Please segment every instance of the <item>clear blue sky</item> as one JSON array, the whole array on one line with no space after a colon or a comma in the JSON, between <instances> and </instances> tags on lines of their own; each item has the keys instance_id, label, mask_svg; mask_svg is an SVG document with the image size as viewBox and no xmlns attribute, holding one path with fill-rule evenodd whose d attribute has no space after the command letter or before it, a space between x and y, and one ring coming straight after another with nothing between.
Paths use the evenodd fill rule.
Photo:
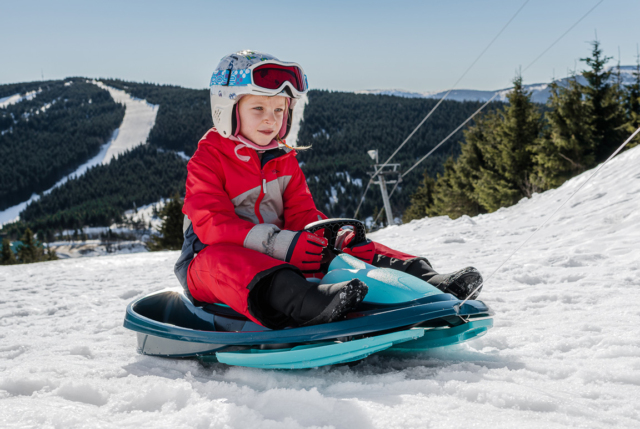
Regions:
<instances>
[{"instance_id":1,"label":"clear blue sky","mask_svg":"<svg viewBox=\"0 0 640 429\"><path fill-rule=\"evenodd\" d=\"M119 1L60 1L0 0L0 83L38 80L63 78L69 76L106 77L206 88L211 74L221 56L243 48L268 52L284 60L300 62L308 74L311 87L336 90L388 89L395 88L421 92L448 89L522 4L524 0L324 1ZM520 14L460 84L458 88L495 89L507 87L519 66L525 67L599 0L531 0ZM596 30L606 54L617 58L620 48L622 65L635 64L636 48L640 40L640 0L606 0L523 76L526 83L547 82L554 75L563 78L579 58L587 56Z\"/></svg>"}]
</instances>

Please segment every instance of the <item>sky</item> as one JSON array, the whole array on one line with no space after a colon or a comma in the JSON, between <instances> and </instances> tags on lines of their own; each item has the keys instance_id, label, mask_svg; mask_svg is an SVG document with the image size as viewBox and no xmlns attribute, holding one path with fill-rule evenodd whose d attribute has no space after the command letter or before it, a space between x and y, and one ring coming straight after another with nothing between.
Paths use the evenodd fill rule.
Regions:
<instances>
[{"instance_id":1,"label":"sky","mask_svg":"<svg viewBox=\"0 0 640 429\"><path fill-rule=\"evenodd\" d=\"M0 84L75 76L116 78L206 89L212 73L221 57L245 48L269 53L285 61L294 61L304 66L311 88L347 91L374 89L400 89L419 92L436 91L450 88L522 5L527 0L385 1L254 1L230 2L186 0L180 1L62 1L0 0ZM456 88L491 90L508 87L519 68L524 68L600 0L529 0L518 15ZM597 36L606 55L615 57L610 64L617 63L619 52L622 65L635 65L640 33L636 20L640 13L640 0L606 0L522 75L527 85L566 76L570 70L583 68L579 60L590 53L590 42Z\"/></svg>"}]
</instances>

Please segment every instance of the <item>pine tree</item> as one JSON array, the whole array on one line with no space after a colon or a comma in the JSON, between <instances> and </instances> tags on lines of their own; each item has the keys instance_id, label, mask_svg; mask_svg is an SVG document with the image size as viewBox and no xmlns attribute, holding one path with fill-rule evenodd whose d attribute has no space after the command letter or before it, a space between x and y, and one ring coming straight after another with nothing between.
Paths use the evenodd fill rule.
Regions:
<instances>
[{"instance_id":1,"label":"pine tree","mask_svg":"<svg viewBox=\"0 0 640 429\"><path fill-rule=\"evenodd\" d=\"M59 259L55 251L56 250L53 250L49 244L46 247L46 251L44 256L44 260L50 261L57 260Z\"/></svg>"},{"instance_id":2,"label":"pine tree","mask_svg":"<svg viewBox=\"0 0 640 429\"><path fill-rule=\"evenodd\" d=\"M411 198L411 204L402 217L403 223L407 223L415 219L421 219L427 216L427 210L433 203L433 193L435 184L435 180L429 176L425 170L423 181Z\"/></svg>"},{"instance_id":3,"label":"pine tree","mask_svg":"<svg viewBox=\"0 0 640 429\"><path fill-rule=\"evenodd\" d=\"M622 90L618 83L611 79L611 70L605 70L605 65L612 58L603 56L599 41L595 40L592 44L593 48L590 57L580 59L591 68L582 72L588 84L583 87L584 99L589 117L589 122L592 127L595 147L595 161L600 162L609 157L624 140L625 113L622 102Z\"/></svg>"},{"instance_id":4,"label":"pine tree","mask_svg":"<svg viewBox=\"0 0 640 429\"><path fill-rule=\"evenodd\" d=\"M539 188L544 190L558 187L568 179L590 168L595 163L595 146L594 131L588 115L588 108L583 101L583 86L579 84L575 75L564 88L555 82L550 85L551 94L547 104L549 110L545 115L550 127L545 130L535 149L535 176L533 180Z\"/></svg>"},{"instance_id":5,"label":"pine tree","mask_svg":"<svg viewBox=\"0 0 640 429\"><path fill-rule=\"evenodd\" d=\"M176 192L159 213L159 217L163 220L162 224L158 231L160 236L153 235L147 246L151 251L163 250L165 249L172 250L181 250L184 238L183 233L183 226L184 216L182 212L183 201Z\"/></svg>"},{"instance_id":6,"label":"pine tree","mask_svg":"<svg viewBox=\"0 0 640 429\"><path fill-rule=\"evenodd\" d=\"M16 264L17 262L15 255L11 248L10 242L8 238L4 238L2 241L2 248L0 264L5 265L9 265Z\"/></svg>"},{"instance_id":7,"label":"pine tree","mask_svg":"<svg viewBox=\"0 0 640 429\"><path fill-rule=\"evenodd\" d=\"M36 241L33 232L28 227L21 238L22 245L18 250L18 260L22 263L29 263L38 262L42 260L44 255L44 250L41 244Z\"/></svg>"},{"instance_id":8,"label":"pine tree","mask_svg":"<svg viewBox=\"0 0 640 429\"><path fill-rule=\"evenodd\" d=\"M476 197L474 184L481 170L478 166L482 164L481 155L475 141L467 139L467 143L462 144L462 152L457 161L450 157L444 164L444 173L438 176L433 193L433 205L427 208L427 216L439 216L446 215L453 219L466 215L473 216L486 212L479 204ZM475 129L464 134L477 134L479 130Z\"/></svg>"},{"instance_id":9,"label":"pine tree","mask_svg":"<svg viewBox=\"0 0 640 429\"><path fill-rule=\"evenodd\" d=\"M480 179L475 185L478 201L485 209L491 212L503 207L512 205L524 197L529 198L538 189L531 180L534 164L532 151L542 131L542 119L537 106L531 100L531 92L527 92L522 85L522 77L518 76L513 80L514 87L508 96L509 104L503 110L496 113L487 115L484 124L486 128L484 145L480 146L486 166L483 167Z\"/></svg>"}]
</instances>

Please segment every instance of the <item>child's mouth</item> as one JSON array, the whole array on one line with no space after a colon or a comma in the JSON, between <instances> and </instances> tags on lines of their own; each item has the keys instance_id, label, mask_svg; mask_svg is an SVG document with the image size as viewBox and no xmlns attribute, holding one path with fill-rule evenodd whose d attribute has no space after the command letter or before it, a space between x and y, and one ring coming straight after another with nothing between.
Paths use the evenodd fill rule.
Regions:
<instances>
[{"instance_id":1,"label":"child's mouth","mask_svg":"<svg viewBox=\"0 0 640 429\"><path fill-rule=\"evenodd\" d=\"M271 130L259 130L257 131L263 134L268 135L269 135L273 133L273 131Z\"/></svg>"}]
</instances>

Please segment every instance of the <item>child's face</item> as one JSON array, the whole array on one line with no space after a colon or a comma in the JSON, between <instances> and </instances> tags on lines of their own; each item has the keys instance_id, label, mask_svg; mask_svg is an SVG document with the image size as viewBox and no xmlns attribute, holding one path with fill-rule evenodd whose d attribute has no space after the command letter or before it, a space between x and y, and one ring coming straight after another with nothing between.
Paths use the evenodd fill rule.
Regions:
<instances>
[{"instance_id":1,"label":"child's face","mask_svg":"<svg viewBox=\"0 0 640 429\"><path fill-rule=\"evenodd\" d=\"M245 95L240 99L238 108L240 119L240 134L260 146L266 146L274 139L279 132L283 122L286 106L286 102L285 97L277 96L272 97L253 95Z\"/></svg>"}]
</instances>

